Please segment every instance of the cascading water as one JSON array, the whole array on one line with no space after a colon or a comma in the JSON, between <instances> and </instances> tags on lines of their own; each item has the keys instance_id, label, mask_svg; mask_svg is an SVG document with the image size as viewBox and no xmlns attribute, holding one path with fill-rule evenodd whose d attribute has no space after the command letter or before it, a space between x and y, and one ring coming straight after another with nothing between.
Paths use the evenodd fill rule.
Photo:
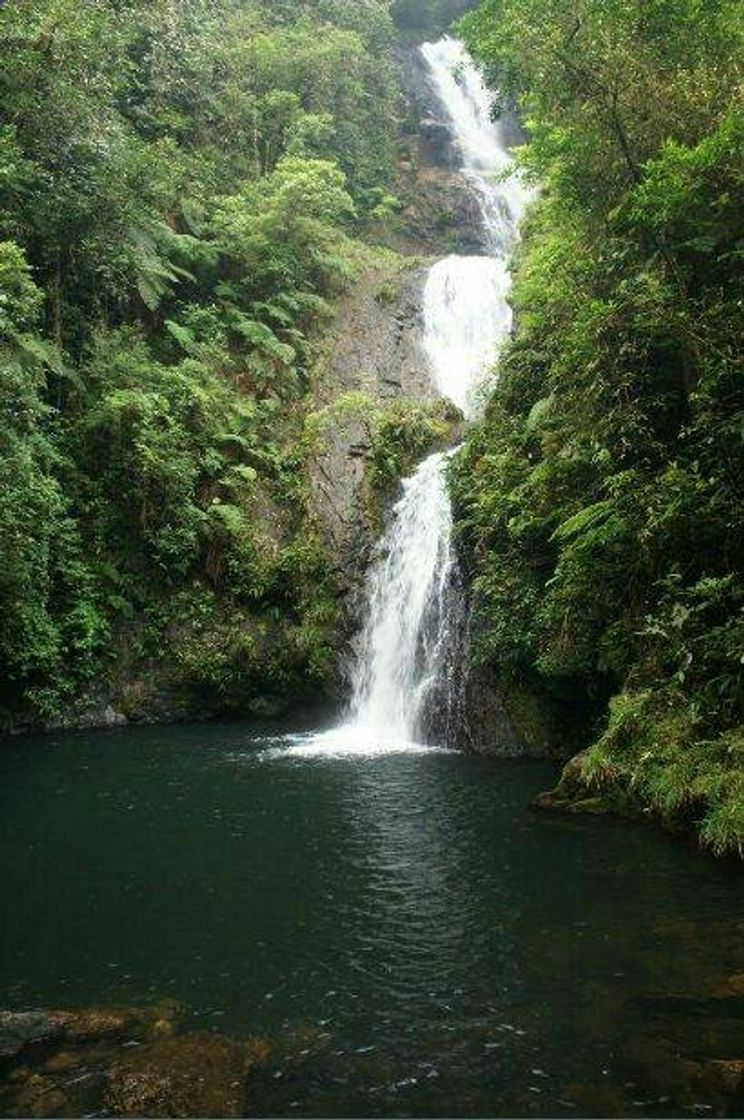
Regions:
<instances>
[{"instance_id":1,"label":"cascading water","mask_svg":"<svg viewBox=\"0 0 744 1120\"><path fill-rule=\"evenodd\" d=\"M418 735L427 700L439 677L458 621L451 593L456 561L451 545L452 514L444 470L447 454L441 453L428 457L403 485L403 495L394 509L388 533L383 539L379 561L372 569L369 585L369 607L354 683L353 709L358 726L388 738L410 740Z\"/></svg>"},{"instance_id":2,"label":"cascading water","mask_svg":"<svg viewBox=\"0 0 744 1120\"><path fill-rule=\"evenodd\" d=\"M425 44L420 48L430 71L432 83L446 113L465 176L479 203L488 255L461 257L453 254L432 266L424 291L424 345L437 389L460 407L467 419L477 415L483 383L494 363L499 344L511 331L512 313L507 300L509 285L508 260L518 236L519 222L529 195L511 160L499 125L491 120L492 97L461 42L446 37L435 43Z\"/></svg>"},{"instance_id":3,"label":"cascading water","mask_svg":"<svg viewBox=\"0 0 744 1120\"><path fill-rule=\"evenodd\" d=\"M501 123L492 120L492 97L462 43L447 36L437 42L424 44L420 49L427 63L435 91L447 115L455 146L460 155L462 172L468 181L479 202L490 255L506 261L518 237L519 222L530 193L519 175L515 173Z\"/></svg>"},{"instance_id":4,"label":"cascading water","mask_svg":"<svg viewBox=\"0 0 744 1120\"><path fill-rule=\"evenodd\" d=\"M423 315L424 327L423 346L429 361L431 375L439 392L453 401L469 419L476 415L484 379L495 359L499 341L509 334L513 316L507 301L509 278L506 262L495 258L450 256L434 265L429 273L424 291Z\"/></svg>"},{"instance_id":5,"label":"cascading water","mask_svg":"<svg viewBox=\"0 0 744 1120\"><path fill-rule=\"evenodd\" d=\"M454 451L430 455L403 484L403 494L394 509L368 577L366 614L353 669L350 722L330 733L293 741L289 753L302 756L425 750L421 740L452 741L460 718L462 644L464 640L464 600L452 536L453 518L446 478L446 464ZM491 97L462 44L448 37L420 48L460 157L465 189L471 189L479 205L487 254L480 256L449 256L432 266L425 285L423 307L423 346L434 385L470 419L478 415L479 400L499 346L511 329L508 262L528 193L514 170L500 126L491 119Z\"/></svg>"},{"instance_id":6,"label":"cascading water","mask_svg":"<svg viewBox=\"0 0 744 1120\"><path fill-rule=\"evenodd\" d=\"M448 711L453 706L454 655L461 635L462 601L456 556L452 544L452 511L446 483L447 453L431 455L403 485L403 495L395 508L369 577L367 614L353 680L352 725L366 736L391 741L415 741L433 723L427 709L434 701L441 710L435 725L446 728ZM479 202L489 256L447 256L430 270L424 292L424 346L435 386L470 418L478 413L478 391L494 361L498 345L510 332L512 319L508 301L508 256L515 242L527 192L516 174L499 130L491 118L491 98L462 43L446 38L421 48L462 160L462 170Z\"/></svg>"}]
</instances>

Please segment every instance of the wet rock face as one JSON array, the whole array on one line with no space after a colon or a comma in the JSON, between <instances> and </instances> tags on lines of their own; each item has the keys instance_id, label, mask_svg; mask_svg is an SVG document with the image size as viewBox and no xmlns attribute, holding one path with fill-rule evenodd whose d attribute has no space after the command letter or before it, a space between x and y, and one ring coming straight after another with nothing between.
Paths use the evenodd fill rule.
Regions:
<instances>
[{"instance_id":1,"label":"wet rock face","mask_svg":"<svg viewBox=\"0 0 744 1120\"><path fill-rule=\"evenodd\" d=\"M365 390L383 399L406 396L427 400L436 399L421 344L422 326L422 296L427 270L418 266L406 267L397 264L370 271L350 293L340 301L334 329L332 346L320 392L328 401L341 392Z\"/></svg>"},{"instance_id":2,"label":"wet rock face","mask_svg":"<svg viewBox=\"0 0 744 1120\"><path fill-rule=\"evenodd\" d=\"M405 110L405 132L421 137L430 147L424 149L429 164L445 168L455 168L458 164L458 152L453 140L453 135L443 115L444 111L433 84L428 66L418 46L400 46L396 54L396 61Z\"/></svg>"},{"instance_id":3,"label":"wet rock face","mask_svg":"<svg viewBox=\"0 0 744 1120\"><path fill-rule=\"evenodd\" d=\"M442 106L432 85L428 68L418 48L400 47L396 56L401 92L401 126L398 144L398 180L395 190L402 203L401 213L389 229L380 231L382 241L403 254L423 254L439 257L452 253L479 254L487 250L480 207L468 178L459 171L461 160Z\"/></svg>"},{"instance_id":4,"label":"wet rock face","mask_svg":"<svg viewBox=\"0 0 744 1120\"><path fill-rule=\"evenodd\" d=\"M463 749L474 753L508 758L541 755L539 750L531 751L517 733L504 705L503 698L485 671L474 668L464 685L464 699L463 708L465 715L461 731L460 745Z\"/></svg>"},{"instance_id":5,"label":"wet rock face","mask_svg":"<svg viewBox=\"0 0 744 1120\"><path fill-rule=\"evenodd\" d=\"M428 162L433 165L446 168L456 166L456 162L452 147L450 130L444 122L428 115L419 122L419 136L422 142L422 150L428 154L429 158Z\"/></svg>"},{"instance_id":6,"label":"wet rock face","mask_svg":"<svg viewBox=\"0 0 744 1120\"><path fill-rule=\"evenodd\" d=\"M351 291L341 299L327 342L326 357L317 379L316 400L318 409L331 408L344 396L355 393L366 394L373 401L383 402L403 397L435 401L437 397L431 382L421 344L421 303L426 271L419 266L403 267L398 263L369 269ZM313 495L320 526L334 564L334 572L350 621L358 618L362 584L379 531L364 500L365 475L371 452L370 429L363 409L335 412L311 465Z\"/></svg>"},{"instance_id":7,"label":"wet rock face","mask_svg":"<svg viewBox=\"0 0 744 1120\"><path fill-rule=\"evenodd\" d=\"M408 146L407 157L417 168L411 189L401 192L403 207L398 228L393 230L385 241L402 253L414 251L441 257L454 253L461 255L481 255L486 251L485 236L481 226L481 215L477 200L464 176L459 172L428 166L420 161L421 143L413 140Z\"/></svg>"},{"instance_id":8,"label":"wet rock face","mask_svg":"<svg viewBox=\"0 0 744 1120\"><path fill-rule=\"evenodd\" d=\"M475 626L471 618L460 661L465 668L462 684L462 718L457 743L463 750L479 754L510 758L520 757L564 761L570 758L579 740L579 731L574 713L530 689L525 683L510 679L499 673L496 667L477 663L469 646Z\"/></svg>"}]
</instances>

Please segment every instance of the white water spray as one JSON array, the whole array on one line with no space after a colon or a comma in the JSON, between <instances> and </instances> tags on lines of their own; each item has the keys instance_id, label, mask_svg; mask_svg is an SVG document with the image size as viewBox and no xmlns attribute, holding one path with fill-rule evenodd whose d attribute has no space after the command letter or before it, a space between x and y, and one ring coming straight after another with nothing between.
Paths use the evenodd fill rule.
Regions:
<instances>
[{"instance_id":1,"label":"white water spray","mask_svg":"<svg viewBox=\"0 0 744 1120\"><path fill-rule=\"evenodd\" d=\"M507 300L509 277L505 261L490 257L450 256L439 262L430 270L425 287L423 308L424 328L423 346L429 361L431 375L439 392L453 401L469 420L477 415L484 382L496 359L499 345L511 330L512 312Z\"/></svg>"}]
</instances>

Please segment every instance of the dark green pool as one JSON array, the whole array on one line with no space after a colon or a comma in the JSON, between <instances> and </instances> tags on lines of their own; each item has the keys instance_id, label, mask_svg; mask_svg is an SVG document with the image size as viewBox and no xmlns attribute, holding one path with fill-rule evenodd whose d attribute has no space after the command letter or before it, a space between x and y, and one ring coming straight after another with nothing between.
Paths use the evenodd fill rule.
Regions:
<instances>
[{"instance_id":1,"label":"dark green pool","mask_svg":"<svg viewBox=\"0 0 744 1120\"><path fill-rule=\"evenodd\" d=\"M278 1116L707 1115L711 1106L690 1089L690 1070L711 1059L744 1057L744 1000L730 993L732 975L744 973L740 868L709 859L650 827L537 813L527 806L535 794L552 784L557 770L549 764L487 760L441 752L319 757L288 754L293 739L269 741L240 725L69 734L4 742L0 751L3 905L0 929L0 1006L16 1008L147 1002L168 995L189 1003L194 1025L237 1034L291 1035L323 1042L268 1070L253 1090L256 1114Z\"/></svg>"}]
</instances>

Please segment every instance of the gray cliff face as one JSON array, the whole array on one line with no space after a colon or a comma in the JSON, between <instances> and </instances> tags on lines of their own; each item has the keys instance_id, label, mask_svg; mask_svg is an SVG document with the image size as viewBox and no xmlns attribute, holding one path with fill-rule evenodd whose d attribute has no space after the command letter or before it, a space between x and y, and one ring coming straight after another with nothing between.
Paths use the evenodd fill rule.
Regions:
<instances>
[{"instance_id":1,"label":"gray cliff face","mask_svg":"<svg viewBox=\"0 0 744 1120\"><path fill-rule=\"evenodd\" d=\"M421 303L426 270L414 263L409 267L395 263L370 269L349 294L341 299L326 345L326 357L316 388L317 409L331 407L348 393L363 393L375 403L402 397L430 401L438 399L428 374L421 344ZM350 627L357 623L361 588L379 528L365 502L365 475L371 455L371 434L364 408L349 411L337 410L323 440L323 447L310 466L316 512L329 551Z\"/></svg>"},{"instance_id":2,"label":"gray cliff face","mask_svg":"<svg viewBox=\"0 0 744 1120\"><path fill-rule=\"evenodd\" d=\"M464 750L479 754L493 755L501 757L522 757L528 755L543 757L546 752L540 748L530 749L525 742L517 733L500 694L487 671L474 668L468 675L465 685L465 693L463 705L464 719L459 739L460 744Z\"/></svg>"},{"instance_id":3,"label":"gray cliff face","mask_svg":"<svg viewBox=\"0 0 744 1120\"><path fill-rule=\"evenodd\" d=\"M543 758L562 757L565 752L556 751L555 746L547 736L534 737L530 729L519 722L519 709L510 704L494 680L492 670L477 666L470 669L465 680L463 707L464 717L458 740L461 749L474 753L508 758L523 757Z\"/></svg>"},{"instance_id":4,"label":"gray cliff face","mask_svg":"<svg viewBox=\"0 0 744 1120\"><path fill-rule=\"evenodd\" d=\"M470 183L458 168L461 160L452 139L452 133L432 84L426 64L417 47L399 47L396 54L401 92L396 192L403 206L397 221L383 235L384 242L401 253L419 253L438 258L451 253L478 254L486 250L480 208Z\"/></svg>"}]
</instances>

